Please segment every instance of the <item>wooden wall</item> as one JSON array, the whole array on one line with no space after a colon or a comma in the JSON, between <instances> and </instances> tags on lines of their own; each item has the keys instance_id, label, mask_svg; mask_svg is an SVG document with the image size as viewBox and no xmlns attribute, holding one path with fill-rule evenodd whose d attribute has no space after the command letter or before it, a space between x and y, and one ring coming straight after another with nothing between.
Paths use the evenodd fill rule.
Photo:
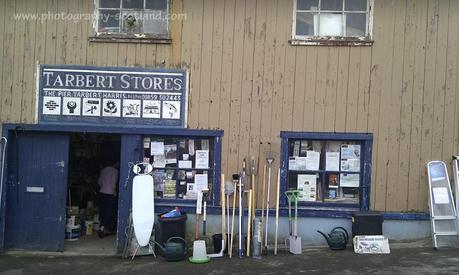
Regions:
<instances>
[{"instance_id":1,"label":"wooden wall","mask_svg":"<svg viewBox=\"0 0 459 275\"><path fill-rule=\"evenodd\" d=\"M92 22L88 20L15 20L15 14L23 13L42 14L53 13L92 14L93 0L0 0L0 122L16 122L33 123L35 115L36 79L36 64L74 64L106 66L171 67L187 67L190 72L190 89L188 123L190 128L219 128L225 131L222 162L224 174L230 175L240 169L243 157L254 155L260 161L259 170L261 174L266 152L271 148L279 153L280 143L279 134L280 130L309 131L370 132L374 134L371 204L372 209L391 211L425 211L427 207L426 161L437 159L449 160L451 155L459 153L459 40L459 0L375 0L374 29L374 45L370 47L291 46L288 41L291 37L292 1L278 0L172 0L172 11L187 14L186 20L171 22L172 45L152 44L94 43L87 41L93 33Z\"/></svg>"}]
</instances>

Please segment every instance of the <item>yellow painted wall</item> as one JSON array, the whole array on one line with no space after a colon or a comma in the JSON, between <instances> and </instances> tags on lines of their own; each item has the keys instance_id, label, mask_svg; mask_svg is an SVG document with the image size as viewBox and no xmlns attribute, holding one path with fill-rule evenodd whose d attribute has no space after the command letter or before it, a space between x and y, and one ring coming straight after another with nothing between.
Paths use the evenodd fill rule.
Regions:
<instances>
[{"instance_id":1,"label":"yellow painted wall","mask_svg":"<svg viewBox=\"0 0 459 275\"><path fill-rule=\"evenodd\" d=\"M93 0L0 0L0 122L16 122L33 123L35 115L36 79L36 64L76 64L83 65L188 68L190 73L188 124L190 128L221 129L225 131L222 160L223 170L228 176L240 169L243 157L253 155L260 158L260 171L270 142L273 150L280 151L280 130L310 131L369 132L374 133L371 203L373 209L389 211L427 211L427 184L425 164L430 160L436 159L449 161L451 154L459 154L459 0L375 0L374 15L374 46L367 47L290 46L293 1L279 0L172 0L172 11L186 14L186 20L171 22L172 44L94 43L87 40L94 33L90 20L20 20L14 17L21 13L41 14L92 14L94 6Z\"/></svg>"}]
</instances>

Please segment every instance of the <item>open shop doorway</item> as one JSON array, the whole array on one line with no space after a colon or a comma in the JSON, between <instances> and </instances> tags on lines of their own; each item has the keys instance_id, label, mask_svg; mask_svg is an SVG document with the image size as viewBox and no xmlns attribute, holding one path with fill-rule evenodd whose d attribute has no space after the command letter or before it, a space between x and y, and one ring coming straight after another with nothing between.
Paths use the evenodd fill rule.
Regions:
<instances>
[{"instance_id":1,"label":"open shop doorway","mask_svg":"<svg viewBox=\"0 0 459 275\"><path fill-rule=\"evenodd\" d=\"M118 215L119 167L121 142L119 135L94 133L75 133L70 135L70 142L67 193L67 219L65 229L65 251L79 254L106 255L116 254L116 219Z\"/></svg>"}]
</instances>

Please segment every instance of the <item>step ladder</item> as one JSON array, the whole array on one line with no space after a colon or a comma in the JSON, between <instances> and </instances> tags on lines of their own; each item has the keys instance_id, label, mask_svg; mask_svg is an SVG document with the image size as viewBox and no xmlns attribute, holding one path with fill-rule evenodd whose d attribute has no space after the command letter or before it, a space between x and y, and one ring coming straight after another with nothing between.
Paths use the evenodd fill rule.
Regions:
<instances>
[{"instance_id":1,"label":"step ladder","mask_svg":"<svg viewBox=\"0 0 459 275\"><path fill-rule=\"evenodd\" d=\"M452 170L453 176L454 186L454 190L456 206L456 213L459 213L458 209L459 207L459 156L453 156L452 159L452 166L453 172ZM459 220L458 223L459 225Z\"/></svg>"},{"instance_id":2,"label":"step ladder","mask_svg":"<svg viewBox=\"0 0 459 275\"><path fill-rule=\"evenodd\" d=\"M429 204L433 245L434 249L445 247L458 247L458 232L457 213L452 193L446 165L441 161L432 161L427 164L427 168L429 185Z\"/></svg>"}]
</instances>

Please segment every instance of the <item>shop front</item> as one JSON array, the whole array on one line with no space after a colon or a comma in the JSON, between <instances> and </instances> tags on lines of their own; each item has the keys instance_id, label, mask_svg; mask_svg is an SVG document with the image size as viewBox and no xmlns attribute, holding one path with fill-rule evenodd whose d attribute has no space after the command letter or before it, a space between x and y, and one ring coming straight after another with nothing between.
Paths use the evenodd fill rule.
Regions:
<instances>
[{"instance_id":1,"label":"shop front","mask_svg":"<svg viewBox=\"0 0 459 275\"><path fill-rule=\"evenodd\" d=\"M36 124L3 124L3 134L8 140L2 211L0 234L0 249L59 251L86 248L76 247L74 243L82 243L90 247L98 247L108 253L120 251L126 239L125 230L128 225L132 196L133 165L140 162L150 162L154 164L154 176L161 178L155 184L156 212L164 211L173 205L194 206L191 189L197 175L206 178L211 190L219 190L221 142L223 131L186 129L187 72L183 70L168 70L42 65L39 71L38 115ZM96 234L101 222L100 177L101 169L119 163L116 187L116 227L112 235L102 236ZM219 192L212 192L208 202L211 206L218 201ZM197 157L198 153L204 154L207 158Z\"/></svg>"}]
</instances>

